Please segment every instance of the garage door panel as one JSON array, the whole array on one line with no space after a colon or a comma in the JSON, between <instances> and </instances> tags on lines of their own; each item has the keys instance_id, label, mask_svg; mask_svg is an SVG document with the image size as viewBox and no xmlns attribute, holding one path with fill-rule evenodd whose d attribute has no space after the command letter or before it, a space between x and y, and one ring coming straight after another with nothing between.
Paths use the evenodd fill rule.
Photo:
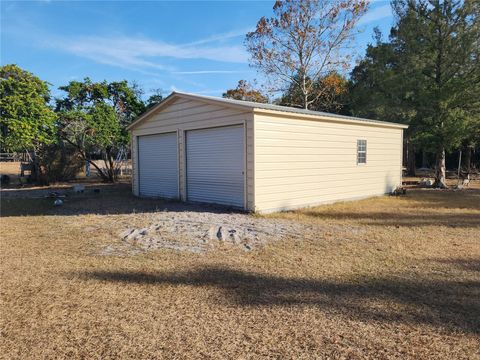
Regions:
<instances>
[{"instance_id":1,"label":"garage door panel","mask_svg":"<svg viewBox=\"0 0 480 360\"><path fill-rule=\"evenodd\" d=\"M174 198L178 197L178 170L177 147L177 137L176 133L169 133L167 134L161 134L141 136L138 138L139 156L139 191L141 196Z\"/></svg>"},{"instance_id":2,"label":"garage door panel","mask_svg":"<svg viewBox=\"0 0 480 360\"><path fill-rule=\"evenodd\" d=\"M194 130L188 131L186 140L187 152L187 198L192 201L208 202L243 207L244 203L244 177L243 173L244 163L244 131L243 126L229 126L210 129Z\"/></svg>"}]
</instances>

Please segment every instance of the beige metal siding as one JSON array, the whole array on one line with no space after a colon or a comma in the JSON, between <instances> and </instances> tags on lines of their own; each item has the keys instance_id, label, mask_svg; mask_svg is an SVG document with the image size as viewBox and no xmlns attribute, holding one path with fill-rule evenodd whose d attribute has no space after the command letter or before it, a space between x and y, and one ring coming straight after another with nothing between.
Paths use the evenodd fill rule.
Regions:
<instances>
[{"instance_id":1,"label":"beige metal siding","mask_svg":"<svg viewBox=\"0 0 480 360\"><path fill-rule=\"evenodd\" d=\"M378 195L389 192L401 183L401 175L399 171L402 159L402 129L367 125L347 124L338 122L303 120L292 117L281 117L255 114L254 124L255 130L254 137L255 149L254 157L255 179L255 210L264 212L296 208L318 204ZM356 159L357 139L367 139L367 164L357 165Z\"/></svg>"},{"instance_id":2,"label":"beige metal siding","mask_svg":"<svg viewBox=\"0 0 480 360\"><path fill-rule=\"evenodd\" d=\"M253 193L253 172L249 171L253 166L253 143L253 118L252 111L248 109L244 110L227 108L223 106L210 104L199 101L187 99L177 99L157 112L152 114L146 119L132 129L132 157L133 169L137 168L136 163L138 158L137 154L136 137L142 135L162 133L176 131L178 132L179 168L179 178L180 196L182 200L186 200L185 157L185 131L220 126L243 124L246 129L246 142L247 154L246 158L247 166L246 182L247 192L247 209L253 209L253 198L249 198ZM132 188L134 193L138 195L138 182L137 175L134 171Z\"/></svg>"},{"instance_id":3,"label":"beige metal siding","mask_svg":"<svg viewBox=\"0 0 480 360\"><path fill-rule=\"evenodd\" d=\"M137 137L132 134L131 135L131 148L132 170L132 192L135 196L139 196L138 178L137 163L138 157L137 148L138 144L137 141Z\"/></svg>"}]
</instances>

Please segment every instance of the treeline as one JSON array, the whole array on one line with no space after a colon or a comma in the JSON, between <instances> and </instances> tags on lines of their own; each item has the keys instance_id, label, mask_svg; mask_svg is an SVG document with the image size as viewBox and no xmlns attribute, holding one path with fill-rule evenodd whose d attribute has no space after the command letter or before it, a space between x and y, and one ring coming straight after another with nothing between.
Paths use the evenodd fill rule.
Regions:
<instances>
[{"instance_id":1,"label":"treeline","mask_svg":"<svg viewBox=\"0 0 480 360\"><path fill-rule=\"evenodd\" d=\"M52 99L48 83L15 65L5 65L0 68L0 144L2 151L19 152L27 151L32 154L32 180L46 183L74 178L85 164L90 164L105 181L114 182L117 177L120 164L116 161L120 151L128 151L129 136L126 128L136 117L162 99L161 94L156 92L146 101L142 101L142 91L138 85L125 80L117 82L92 82L88 77L81 81L72 81L59 88L65 94L57 99ZM99 166L97 159L104 159L104 166Z\"/></svg>"},{"instance_id":2,"label":"treeline","mask_svg":"<svg viewBox=\"0 0 480 360\"><path fill-rule=\"evenodd\" d=\"M368 46L365 57L355 66L348 79L340 75L341 70L351 59L351 42L357 22L366 10L367 4L360 0L322 2L312 1L276 2L273 17L260 19L255 30L247 35L246 41L252 64L268 80L257 89L242 80L237 88L227 91L223 96L266 102L266 93L283 94L272 101L283 105L409 124L405 137L407 168L413 176L419 159L423 165L432 160L435 165L436 186L445 187L446 154L463 150L465 171L470 172L474 157L480 149L480 2L475 0L393 0L391 4L396 21L386 41L377 28L374 34L374 43Z\"/></svg>"},{"instance_id":3,"label":"treeline","mask_svg":"<svg viewBox=\"0 0 480 360\"><path fill-rule=\"evenodd\" d=\"M392 6L396 21L386 41L376 29L373 43L367 48L365 57L359 61L348 76L343 75L352 62L355 33L360 19L368 10L367 0L334 0L326 1L304 0L300 1L276 1L270 18L262 17L254 30L246 35L245 44L250 56L250 63L262 76L263 82L259 85L240 80L238 86L225 92L224 97L260 102L272 102L283 105L402 123L410 125L405 135L406 156L409 173L413 175L419 163L434 162L436 186L445 188L446 158L462 149L464 171L470 172L472 166L477 166L480 147L480 2L473 0L392 0ZM136 84L125 81L113 82L72 81L61 88L63 96L51 100L49 84L15 65L6 65L0 68L0 145L3 151L29 151L33 153L34 177L46 181L60 180L73 176L84 163L90 163L105 181L115 181L118 172L116 158L128 145L129 140L126 128L137 116L162 99L159 91L143 102L141 88ZM106 165L100 168L93 158L102 158Z\"/></svg>"}]
</instances>

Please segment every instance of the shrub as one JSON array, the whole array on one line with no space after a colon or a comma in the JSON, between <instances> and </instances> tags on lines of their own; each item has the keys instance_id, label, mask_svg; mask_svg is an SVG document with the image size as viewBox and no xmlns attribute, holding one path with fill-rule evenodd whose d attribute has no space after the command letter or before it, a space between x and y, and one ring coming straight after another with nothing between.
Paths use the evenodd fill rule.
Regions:
<instances>
[{"instance_id":1,"label":"shrub","mask_svg":"<svg viewBox=\"0 0 480 360\"><path fill-rule=\"evenodd\" d=\"M62 142L46 146L42 150L39 157L40 167L40 182L47 184L54 182L73 180L82 169L84 162L79 153L72 147L66 145Z\"/></svg>"}]
</instances>

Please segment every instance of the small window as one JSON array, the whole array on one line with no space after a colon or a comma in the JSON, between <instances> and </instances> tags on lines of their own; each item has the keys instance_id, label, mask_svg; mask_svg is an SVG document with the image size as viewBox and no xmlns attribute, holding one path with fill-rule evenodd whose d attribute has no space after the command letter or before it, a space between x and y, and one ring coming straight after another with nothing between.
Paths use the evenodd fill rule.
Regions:
<instances>
[{"instance_id":1,"label":"small window","mask_svg":"<svg viewBox=\"0 0 480 360\"><path fill-rule=\"evenodd\" d=\"M366 160L367 144L367 140L357 140L357 165L360 164L366 164Z\"/></svg>"}]
</instances>

